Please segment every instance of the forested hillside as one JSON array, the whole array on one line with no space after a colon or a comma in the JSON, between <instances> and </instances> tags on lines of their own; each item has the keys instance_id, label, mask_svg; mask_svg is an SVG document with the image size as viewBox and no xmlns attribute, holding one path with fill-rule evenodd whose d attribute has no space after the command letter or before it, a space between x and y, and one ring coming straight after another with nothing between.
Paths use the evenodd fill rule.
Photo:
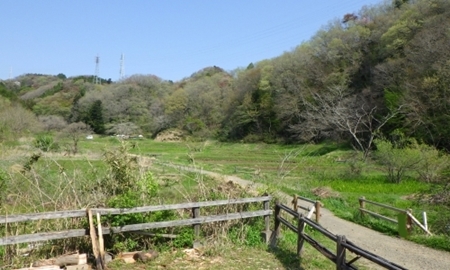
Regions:
<instances>
[{"instance_id":1,"label":"forested hillside","mask_svg":"<svg viewBox=\"0 0 450 270\"><path fill-rule=\"evenodd\" d=\"M177 128L194 137L227 140L278 142L302 142L328 140L349 141L362 150L367 150L376 135L382 134L387 137L402 134L444 149L450 150L449 106L450 80L450 2L446 0L426 0L406 1L384 2L375 7L364 7L356 14L347 14L323 27L312 39L277 57L250 64L245 68L227 71L215 66L205 68L178 82L167 81L152 75L134 75L117 82L102 80L102 84L94 85L92 75L67 78L64 74L50 75L28 74L0 83L1 106L0 137L18 133L6 118L13 117L11 111L32 123L22 130L38 129L39 123L44 130L61 129L68 124L81 121L90 125L97 134L144 134L153 136L166 129ZM33 112L36 118L20 106Z\"/></svg>"}]
</instances>

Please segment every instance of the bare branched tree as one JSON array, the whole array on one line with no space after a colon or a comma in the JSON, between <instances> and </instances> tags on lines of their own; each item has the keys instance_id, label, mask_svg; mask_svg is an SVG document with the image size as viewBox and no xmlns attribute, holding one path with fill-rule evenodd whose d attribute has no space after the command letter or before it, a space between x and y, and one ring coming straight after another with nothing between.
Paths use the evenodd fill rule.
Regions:
<instances>
[{"instance_id":1,"label":"bare branched tree","mask_svg":"<svg viewBox=\"0 0 450 270\"><path fill-rule=\"evenodd\" d=\"M82 122L75 122L77 123L72 123L62 130L60 136L68 138L72 141L72 147L71 151L74 155L78 153L78 143L82 136L86 136L92 132L92 129L86 124Z\"/></svg>"},{"instance_id":2,"label":"bare branched tree","mask_svg":"<svg viewBox=\"0 0 450 270\"><path fill-rule=\"evenodd\" d=\"M386 124L402 110L401 106L382 115L377 105L362 94L357 94L351 93L344 87L337 86L329 89L329 92L325 94L312 93L312 99L308 100L304 99L303 102L306 109L302 116L306 121L299 127L294 127L311 136L334 137L344 134L350 135L354 142L355 148L363 152L365 158L367 158L375 137Z\"/></svg>"}]
</instances>

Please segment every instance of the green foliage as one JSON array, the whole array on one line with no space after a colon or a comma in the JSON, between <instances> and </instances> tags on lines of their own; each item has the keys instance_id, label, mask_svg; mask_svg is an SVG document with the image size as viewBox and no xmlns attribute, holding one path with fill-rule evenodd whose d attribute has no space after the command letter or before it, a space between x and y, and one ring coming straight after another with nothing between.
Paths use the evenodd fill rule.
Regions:
<instances>
[{"instance_id":1,"label":"green foliage","mask_svg":"<svg viewBox=\"0 0 450 270\"><path fill-rule=\"evenodd\" d=\"M102 101L100 100L96 100L91 106L88 113L87 119L85 119L85 122L90 125L95 133L100 134L104 134L105 132L105 125L103 115L103 110Z\"/></svg>"},{"instance_id":2,"label":"green foliage","mask_svg":"<svg viewBox=\"0 0 450 270\"><path fill-rule=\"evenodd\" d=\"M177 236L172 243L175 248L181 248L192 247L194 242L194 230L191 228L182 228L180 232L177 235Z\"/></svg>"},{"instance_id":3,"label":"green foliage","mask_svg":"<svg viewBox=\"0 0 450 270\"><path fill-rule=\"evenodd\" d=\"M38 161L41 157L41 154L39 153L34 153L26 160L23 166L22 173L29 172L31 170L33 165L38 162Z\"/></svg>"},{"instance_id":4,"label":"green foliage","mask_svg":"<svg viewBox=\"0 0 450 270\"><path fill-rule=\"evenodd\" d=\"M41 134L43 135L39 135L35 138L34 145L35 147L45 152L54 151L55 151L59 149L59 144L55 142L53 136L45 134Z\"/></svg>"},{"instance_id":5,"label":"green foliage","mask_svg":"<svg viewBox=\"0 0 450 270\"><path fill-rule=\"evenodd\" d=\"M450 252L450 242L448 236L442 235L424 236L416 235L411 237L411 241L412 240L417 243L436 249L438 249Z\"/></svg>"},{"instance_id":6,"label":"green foliage","mask_svg":"<svg viewBox=\"0 0 450 270\"><path fill-rule=\"evenodd\" d=\"M352 217L352 218L349 219L357 223L365 226L374 230L381 232L385 234L394 236L398 235L397 227L391 223L377 218L372 217L367 214L363 215L362 216L361 211L357 210L355 210Z\"/></svg>"},{"instance_id":7,"label":"green foliage","mask_svg":"<svg viewBox=\"0 0 450 270\"><path fill-rule=\"evenodd\" d=\"M17 101L18 99L18 98L14 91L8 90L4 83L0 82L0 96L4 97L11 101Z\"/></svg>"},{"instance_id":8,"label":"green foliage","mask_svg":"<svg viewBox=\"0 0 450 270\"><path fill-rule=\"evenodd\" d=\"M385 139L379 139L375 140L377 151L374 153L376 158L384 168L387 173L388 180L395 183L400 183L405 176L414 172L416 172L420 180L426 182L435 182L440 180L444 177L444 173L448 168L448 163L449 157L435 148L424 144L420 144L414 139L405 137L402 133L394 132L392 134L393 142Z\"/></svg>"},{"instance_id":9,"label":"green foliage","mask_svg":"<svg viewBox=\"0 0 450 270\"><path fill-rule=\"evenodd\" d=\"M446 154L438 150L434 147L423 144L418 145L421 156L421 161L416 168L420 180L426 182L437 182L445 179L446 175L445 175L448 170L449 166L449 156Z\"/></svg>"},{"instance_id":10,"label":"green foliage","mask_svg":"<svg viewBox=\"0 0 450 270\"><path fill-rule=\"evenodd\" d=\"M136 250L136 248L139 248L139 242L134 239L130 238L132 237L128 237L126 238L121 238L120 241L117 241L117 239L115 239L114 244L112 248L116 253L129 251Z\"/></svg>"},{"instance_id":11,"label":"green foliage","mask_svg":"<svg viewBox=\"0 0 450 270\"><path fill-rule=\"evenodd\" d=\"M137 157L135 157L128 155L128 146L126 143L122 143L118 149L113 150L109 150L104 153L104 157L105 161L109 166L109 174L107 178L103 180L103 185L106 191L111 195L118 195L127 193L129 191L134 189L136 183L137 177L135 170L137 166Z\"/></svg>"},{"instance_id":12,"label":"green foliage","mask_svg":"<svg viewBox=\"0 0 450 270\"><path fill-rule=\"evenodd\" d=\"M251 247L261 246L264 242L261 236L261 231L264 226L263 222L260 220L252 220L248 222L240 223L236 224L229 229L227 233L227 236L230 241L236 245L246 246Z\"/></svg>"},{"instance_id":13,"label":"green foliage","mask_svg":"<svg viewBox=\"0 0 450 270\"><path fill-rule=\"evenodd\" d=\"M397 147L387 140L383 139L376 139L375 142L377 149L375 156L378 162L382 165L384 169L387 174L388 181L395 183L400 183L406 176L412 172L415 167L420 163L421 159L420 151L416 145L401 147Z\"/></svg>"},{"instance_id":14,"label":"green foliage","mask_svg":"<svg viewBox=\"0 0 450 270\"><path fill-rule=\"evenodd\" d=\"M156 196L159 190L159 185L155 179L154 180L153 174L149 171L144 174L138 181L137 185L140 186L140 190L143 195L147 197L152 197Z\"/></svg>"},{"instance_id":15,"label":"green foliage","mask_svg":"<svg viewBox=\"0 0 450 270\"><path fill-rule=\"evenodd\" d=\"M65 74L61 73L60 73L55 77L59 77L58 78L63 80L67 79L67 76Z\"/></svg>"},{"instance_id":16,"label":"green foliage","mask_svg":"<svg viewBox=\"0 0 450 270\"><path fill-rule=\"evenodd\" d=\"M0 169L0 210L3 205L4 200L6 199L8 187L9 179L10 179L7 173L2 169ZM2 257L0 253L0 258Z\"/></svg>"},{"instance_id":17,"label":"green foliage","mask_svg":"<svg viewBox=\"0 0 450 270\"><path fill-rule=\"evenodd\" d=\"M49 96L51 96L63 90L64 88L63 84L62 82L58 82L54 87L49 90L47 90L44 94L39 97L43 98Z\"/></svg>"}]
</instances>

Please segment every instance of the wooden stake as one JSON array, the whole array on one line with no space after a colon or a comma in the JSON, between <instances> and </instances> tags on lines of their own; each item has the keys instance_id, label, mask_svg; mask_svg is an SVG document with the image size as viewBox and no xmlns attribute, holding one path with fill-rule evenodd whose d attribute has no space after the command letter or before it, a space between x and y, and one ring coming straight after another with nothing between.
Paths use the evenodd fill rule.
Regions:
<instances>
[{"instance_id":1,"label":"wooden stake","mask_svg":"<svg viewBox=\"0 0 450 270\"><path fill-rule=\"evenodd\" d=\"M96 231L94 226L93 219L92 210L90 209L88 209L88 217L90 228L90 234L92 245L94 255L96 263L96 269L101 270L103 270L100 254L99 253L97 240L96 235Z\"/></svg>"},{"instance_id":2,"label":"wooden stake","mask_svg":"<svg viewBox=\"0 0 450 270\"><path fill-rule=\"evenodd\" d=\"M103 237L101 221L99 212L96 214L97 220L98 231L99 243L99 252L101 263L104 269L106 269L105 258L104 240Z\"/></svg>"}]
</instances>

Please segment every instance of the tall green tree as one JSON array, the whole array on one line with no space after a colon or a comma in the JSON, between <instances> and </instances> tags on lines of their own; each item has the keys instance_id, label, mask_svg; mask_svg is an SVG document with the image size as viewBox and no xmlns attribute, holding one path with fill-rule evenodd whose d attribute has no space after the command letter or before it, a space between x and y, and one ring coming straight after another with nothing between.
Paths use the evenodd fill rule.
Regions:
<instances>
[{"instance_id":1,"label":"tall green tree","mask_svg":"<svg viewBox=\"0 0 450 270\"><path fill-rule=\"evenodd\" d=\"M91 106L89 112L88 118L86 122L90 125L95 133L100 134L104 134L105 130L105 125L103 115L103 110L102 101L100 100L96 100Z\"/></svg>"}]
</instances>

